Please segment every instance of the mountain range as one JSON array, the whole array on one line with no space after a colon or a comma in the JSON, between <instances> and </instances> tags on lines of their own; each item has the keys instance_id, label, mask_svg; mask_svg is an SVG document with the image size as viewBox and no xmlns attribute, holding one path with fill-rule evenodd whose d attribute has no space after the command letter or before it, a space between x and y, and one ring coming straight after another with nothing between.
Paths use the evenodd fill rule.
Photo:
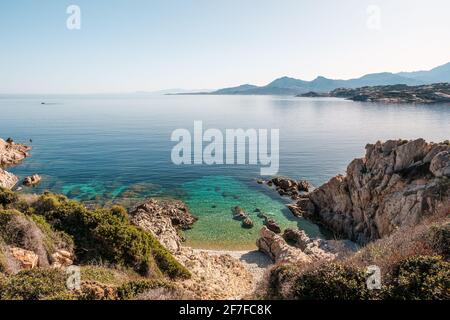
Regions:
<instances>
[{"instance_id":1,"label":"mountain range","mask_svg":"<svg viewBox=\"0 0 450 320\"><path fill-rule=\"evenodd\" d=\"M405 72L395 73L388 72L368 74L358 78L346 80L340 80L330 79L320 76L311 81L307 81L288 77L283 77L275 80L265 86L258 86L247 84L229 88L225 88L203 94L232 95L238 94L243 95L297 95L313 91L316 92L329 92L338 88L358 88L368 86L378 86L404 84L412 86L436 83L450 82L450 62L428 71Z\"/></svg>"}]
</instances>

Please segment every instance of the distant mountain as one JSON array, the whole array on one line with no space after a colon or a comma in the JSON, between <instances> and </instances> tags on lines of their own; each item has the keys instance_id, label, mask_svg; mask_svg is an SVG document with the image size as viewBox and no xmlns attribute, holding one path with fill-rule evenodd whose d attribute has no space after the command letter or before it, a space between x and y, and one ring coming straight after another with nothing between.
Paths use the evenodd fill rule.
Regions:
<instances>
[{"instance_id":1,"label":"distant mountain","mask_svg":"<svg viewBox=\"0 0 450 320\"><path fill-rule=\"evenodd\" d=\"M402 72L397 74L398 75L404 77L421 81L427 83L450 82L450 62L446 64L435 68L429 71L406 72Z\"/></svg>"},{"instance_id":2,"label":"distant mountain","mask_svg":"<svg viewBox=\"0 0 450 320\"><path fill-rule=\"evenodd\" d=\"M265 86L258 86L247 84L236 87L226 88L211 92L208 94L227 95L239 94L252 95L296 95L311 92L329 92L338 88L358 88L368 86L381 86L402 84L412 86L435 83L446 82L450 82L450 63L445 64L429 71L407 72L403 72L395 74L389 72L369 74L356 79L342 80L337 80L325 78L320 76L311 81L306 81L288 77L283 77L275 80Z\"/></svg>"}]
</instances>

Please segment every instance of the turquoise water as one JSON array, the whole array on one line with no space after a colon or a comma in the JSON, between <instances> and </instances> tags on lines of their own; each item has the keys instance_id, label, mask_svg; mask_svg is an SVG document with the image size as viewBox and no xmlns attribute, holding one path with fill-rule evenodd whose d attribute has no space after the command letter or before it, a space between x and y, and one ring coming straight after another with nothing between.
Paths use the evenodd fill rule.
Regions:
<instances>
[{"instance_id":1,"label":"turquoise water","mask_svg":"<svg viewBox=\"0 0 450 320\"><path fill-rule=\"evenodd\" d=\"M366 143L394 138L411 139L422 137L432 142L450 139L450 105L399 105L365 104L336 99L308 99L288 97L253 96L172 96L118 95L114 96L0 96L0 138L12 137L17 141L26 143L32 138L32 156L20 165L9 170L21 177L36 173L44 176L40 187L23 191L40 192L46 189L63 193L77 200L105 203L118 202L130 205L147 197L175 197L187 202L192 212L200 218L193 230L187 232L188 243L197 247L220 248L247 248L253 246L261 222L252 212L257 207L271 214L283 227L298 226L314 236L319 233L318 228L300 219L296 219L285 209L285 201L269 189L256 183L259 173L259 166L207 166L203 165L175 166L170 159L171 150L175 143L170 141L171 132L178 128L186 128L192 132L194 120L202 120L205 128L280 129L280 175L307 179L317 186L339 173L343 173L347 165L353 158L363 156ZM237 205L246 208L257 226L250 230L242 229L239 222L232 220L231 208Z\"/></svg>"}]
</instances>

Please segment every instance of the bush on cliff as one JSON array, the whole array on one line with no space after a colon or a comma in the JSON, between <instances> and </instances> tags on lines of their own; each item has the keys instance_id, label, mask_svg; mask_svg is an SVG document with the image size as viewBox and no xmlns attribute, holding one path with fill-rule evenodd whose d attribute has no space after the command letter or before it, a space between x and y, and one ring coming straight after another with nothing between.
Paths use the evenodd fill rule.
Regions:
<instances>
[{"instance_id":1,"label":"bush on cliff","mask_svg":"<svg viewBox=\"0 0 450 320\"><path fill-rule=\"evenodd\" d=\"M16 210L12 209L10 210L0 210L0 237L5 244L13 247L17 247L32 251L39 256L39 266L47 266L51 261L50 256L59 249L65 249L71 252L73 245L73 241L66 233L55 231L41 216L28 216Z\"/></svg>"},{"instance_id":2,"label":"bush on cliff","mask_svg":"<svg viewBox=\"0 0 450 320\"><path fill-rule=\"evenodd\" d=\"M356 268L351 267L334 263L330 263L322 266L319 268L305 272L296 281L294 288L294 295L296 299L309 300L315 299L322 300L360 300L367 299L369 295L366 285L366 279L365 272Z\"/></svg>"},{"instance_id":3,"label":"bush on cliff","mask_svg":"<svg viewBox=\"0 0 450 320\"><path fill-rule=\"evenodd\" d=\"M10 205L18 201L18 197L15 193L8 189L1 187L0 188L0 205L4 207L2 208L6 208Z\"/></svg>"},{"instance_id":4,"label":"bush on cliff","mask_svg":"<svg viewBox=\"0 0 450 320\"><path fill-rule=\"evenodd\" d=\"M77 260L82 263L102 260L131 267L143 275L158 277L162 273L172 278L185 278L190 276L189 271L177 261L173 257L158 241L154 236L130 224L121 211L116 208L89 210L78 202L69 200L64 196L45 193L33 205L30 212L43 216L55 229L63 231L73 237L75 243Z\"/></svg>"},{"instance_id":5,"label":"bush on cliff","mask_svg":"<svg viewBox=\"0 0 450 320\"><path fill-rule=\"evenodd\" d=\"M67 292L66 283L66 276L63 271L55 269L33 269L29 270L23 270L16 274L0 280L0 300L32 300L51 299Z\"/></svg>"},{"instance_id":6,"label":"bush on cliff","mask_svg":"<svg viewBox=\"0 0 450 320\"><path fill-rule=\"evenodd\" d=\"M388 277L384 297L386 298L400 300L450 300L450 262L444 261L440 256L417 256L401 262Z\"/></svg>"}]
</instances>

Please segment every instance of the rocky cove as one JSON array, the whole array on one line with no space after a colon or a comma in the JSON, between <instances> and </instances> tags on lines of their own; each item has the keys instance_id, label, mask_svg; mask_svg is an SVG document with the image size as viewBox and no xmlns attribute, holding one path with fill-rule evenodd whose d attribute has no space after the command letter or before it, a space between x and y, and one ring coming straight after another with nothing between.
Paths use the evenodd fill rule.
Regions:
<instances>
[{"instance_id":1,"label":"rocky cove","mask_svg":"<svg viewBox=\"0 0 450 320\"><path fill-rule=\"evenodd\" d=\"M60 270L74 263L83 267L88 275L79 291L68 293L78 298L109 299L124 298L124 288L136 287L136 280L144 289L135 291L129 298L152 299L162 298L229 299L260 297L295 298L292 287L297 277L304 276L305 269L320 270L324 264L336 263L336 271L344 267L338 263L358 259L374 246L403 232L419 227L427 229L429 221L443 230L441 242L448 243L448 219L450 207L449 177L450 173L450 145L446 143L428 143L422 139L412 141L394 140L366 145L366 157L350 162L345 176L340 174L316 189L309 182L277 177L265 183L275 188L280 195L295 201L288 206L293 215L306 218L322 225L335 234L335 239L312 238L298 228L279 229L276 221L265 217L263 211L257 214L265 219L257 243L258 251L233 252L192 249L183 244L183 232L195 227L196 219L185 204L178 200L152 198L126 210L120 207L87 209L60 196L17 193L9 191L19 181L5 171L1 171L2 203L0 233L1 240L0 271L4 283L3 295L11 294L7 280L21 274L22 270ZM28 155L29 147L4 141L1 156L2 164L16 164ZM146 245L130 256L120 237L124 229L134 235L129 245L137 251L138 239L150 237ZM421 249L415 253L438 253L446 260L446 245L435 249ZM87 223L76 227L67 225L64 215L76 217ZM243 223L248 218L242 208L236 207L229 218L241 219ZM93 267L91 263L100 259L109 260L109 267ZM144 268L139 256L150 250L152 257L145 258ZM106 281L96 273L106 273L117 281ZM133 273L123 271L120 266L133 266ZM107 226L96 220L98 215L109 221ZM283 276L287 267L294 276L290 277ZM12 236L19 231L27 235L23 238ZM409 243L396 244L409 249ZM52 246L47 245L46 237L52 240ZM156 279L161 282L149 282L145 279ZM76 232L89 234L81 236Z\"/></svg>"}]
</instances>

